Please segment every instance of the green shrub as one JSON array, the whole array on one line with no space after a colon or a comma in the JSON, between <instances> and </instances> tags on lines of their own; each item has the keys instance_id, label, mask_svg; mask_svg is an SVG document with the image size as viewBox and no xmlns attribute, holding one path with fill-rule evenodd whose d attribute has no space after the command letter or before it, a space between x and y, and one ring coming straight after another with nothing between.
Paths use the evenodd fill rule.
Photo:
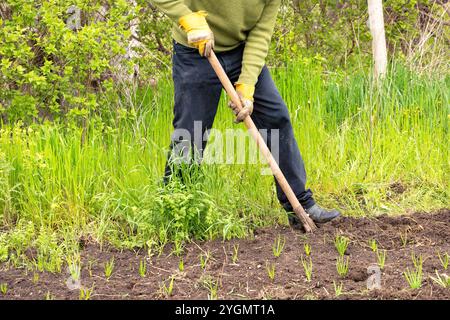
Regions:
<instances>
[{"instance_id":1,"label":"green shrub","mask_svg":"<svg viewBox=\"0 0 450 320\"><path fill-rule=\"evenodd\" d=\"M19 265L26 260L25 256L27 252L27 250L33 246L33 242L36 234L35 232L35 228L32 222L27 222L20 220L13 230L8 233L4 237L0 242L6 244L7 249L0 253L1 255L1 260L5 261L9 259L14 265Z\"/></svg>"},{"instance_id":2,"label":"green shrub","mask_svg":"<svg viewBox=\"0 0 450 320\"><path fill-rule=\"evenodd\" d=\"M20 120L26 123L39 120L60 118L63 114L82 121L89 115L100 112L109 106L105 97L113 95L112 84L113 75L115 70L114 59L125 53L124 45L129 37L129 23L134 15L133 8L124 0L75 0L71 1L57 0L6 0L0 22L0 114L4 121L14 122ZM80 28L69 28L66 21L72 17L68 10L73 4L81 9ZM104 16L100 15L103 4L106 8ZM125 67L129 61L124 61L121 68Z\"/></svg>"},{"instance_id":3,"label":"green shrub","mask_svg":"<svg viewBox=\"0 0 450 320\"><path fill-rule=\"evenodd\" d=\"M37 238L35 242L35 246L37 247L37 261L36 261L38 270L41 271L47 270L53 272L60 272L63 261L63 249L58 241L57 235L54 231L49 228L42 227Z\"/></svg>"},{"instance_id":4,"label":"green shrub","mask_svg":"<svg viewBox=\"0 0 450 320\"><path fill-rule=\"evenodd\" d=\"M196 188L188 190L180 184L174 182L160 190L155 200L154 214L157 221L156 225L163 229L167 230L167 235L169 239L186 240L192 237L199 239L204 239L217 233L220 216L219 211L215 203L208 194Z\"/></svg>"}]
</instances>

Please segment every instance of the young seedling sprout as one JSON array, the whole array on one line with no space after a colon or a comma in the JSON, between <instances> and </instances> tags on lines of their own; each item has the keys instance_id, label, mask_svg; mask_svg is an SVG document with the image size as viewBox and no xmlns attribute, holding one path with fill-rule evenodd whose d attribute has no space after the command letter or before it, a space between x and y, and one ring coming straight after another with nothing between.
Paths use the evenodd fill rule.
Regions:
<instances>
[{"instance_id":1,"label":"young seedling sprout","mask_svg":"<svg viewBox=\"0 0 450 320\"><path fill-rule=\"evenodd\" d=\"M1 295L6 295L8 291L8 287L7 283L3 283L1 284L0 285L0 292L3 294Z\"/></svg>"},{"instance_id":2,"label":"young seedling sprout","mask_svg":"<svg viewBox=\"0 0 450 320\"><path fill-rule=\"evenodd\" d=\"M178 267L180 272L183 272L184 270L184 262L182 258L181 257L179 263Z\"/></svg>"},{"instance_id":3,"label":"young seedling sprout","mask_svg":"<svg viewBox=\"0 0 450 320\"><path fill-rule=\"evenodd\" d=\"M449 254L447 252L441 255L441 252L438 252L438 256L441 264L445 271L446 269L447 271L449 264Z\"/></svg>"},{"instance_id":4,"label":"young seedling sprout","mask_svg":"<svg viewBox=\"0 0 450 320\"><path fill-rule=\"evenodd\" d=\"M68 270L71 277L74 282L79 281L81 276L81 264L80 260L81 260L80 256L76 255L73 257L69 257L67 258Z\"/></svg>"},{"instance_id":5,"label":"young seedling sprout","mask_svg":"<svg viewBox=\"0 0 450 320\"><path fill-rule=\"evenodd\" d=\"M266 263L266 268L268 276L271 281L274 281L276 271L276 267L275 263L269 264L267 261Z\"/></svg>"},{"instance_id":6,"label":"young seedling sprout","mask_svg":"<svg viewBox=\"0 0 450 320\"><path fill-rule=\"evenodd\" d=\"M172 296L174 284L174 276L171 276L170 281L169 279L169 284L167 287L166 282L167 281L162 281L162 283L160 285L160 290L161 294L167 298L171 296Z\"/></svg>"},{"instance_id":7,"label":"young seedling sprout","mask_svg":"<svg viewBox=\"0 0 450 320\"><path fill-rule=\"evenodd\" d=\"M114 268L114 258L113 256L110 260L105 263L104 270L104 274L107 280L110 278L113 272Z\"/></svg>"},{"instance_id":8,"label":"young seedling sprout","mask_svg":"<svg viewBox=\"0 0 450 320\"><path fill-rule=\"evenodd\" d=\"M39 273L35 272L33 274L33 278L32 282L35 284L37 284L39 281Z\"/></svg>"},{"instance_id":9,"label":"young seedling sprout","mask_svg":"<svg viewBox=\"0 0 450 320\"><path fill-rule=\"evenodd\" d=\"M337 285L335 281L333 281L333 285L335 293L335 296L338 297L341 295L342 295L343 291L343 284L341 281L339 285Z\"/></svg>"},{"instance_id":10,"label":"young seedling sprout","mask_svg":"<svg viewBox=\"0 0 450 320\"><path fill-rule=\"evenodd\" d=\"M369 245L370 249L374 252L377 252L378 248L377 243L375 239L373 239L369 241Z\"/></svg>"},{"instance_id":11,"label":"young seedling sprout","mask_svg":"<svg viewBox=\"0 0 450 320\"><path fill-rule=\"evenodd\" d=\"M336 267L338 273L341 277L345 277L347 275L349 267L349 258L348 256L346 260L344 260L344 257L340 256L337 258Z\"/></svg>"},{"instance_id":12,"label":"young seedling sprout","mask_svg":"<svg viewBox=\"0 0 450 320\"><path fill-rule=\"evenodd\" d=\"M311 247L309 243L305 243L304 246L304 251L307 256L310 256L311 254Z\"/></svg>"},{"instance_id":13,"label":"young seedling sprout","mask_svg":"<svg viewBox=\"0 0 450 320\"><path fill-rule=\"evenodd\" d=\"M165 247L168 241L167 239L167 235L166 235L162 237L161 238L160 243L159 243L155 246L155 250L158 252L157 257L159 257L163 254L164 250ZM163 232L162 234L164 234ZM160 235L161 237L161 234Z\"/></svg>"},{"instance_id":14,"label":"young seedling sprout","mask_svg":"<svg viewBox=\"0 0 450 320\"><path fill-rule=\"evenodd\" d=\"M205 278L202 283L205 288L209 291L208 296L208 300L217 300L218 298L219 279L214 280L209 276Z\"/></svg>"},{"instance_id":15,"label":"young seedling sprout","mask_svg":"<svg viewBox=\"0 0 450 320\"><path fill-rule=\"evenodd\" d=\"M416 257L414 253L412 255L412 260L414 265L414 269L410 271L409 267L404 273L404 276L409 285L411 289L417 289L421 288L423 275L422 270L423 261L422 256Z\"/></svg>"},{"instance_id":16,"label":"young seedling sprout","mask_svg":"<svg viewBox=\"0 0 450 320\"><path fill-rule=\"evenodd\" d=\"M201 254L200 257L200 265L202 269L205 269L211 257L211 252L208 250L205 254Z\"/></svg>"},{"instance_id":17,"label":"young seedling sprout","mask_svg":"<svg viewBox=\"0 0 450 320\"><path fill-rule=\"evenodd\" d=\"M450 288L450 277L445 274L440 275L437 270L435 270L436 276L436 278L435 278L431 276L430 277L434 282L444 288Z\"/></svg>"},{"instance_id":18,"label":"young seedling sprout","mask_svg":"<svg viewBox=\"0 0 450 320\"><path fill-rule=\"evenodd\" d=\"M377 257L377 262L380 269L384 269L386 258L386 250L381 250L377 249L376 253Z\"/></svg>"},{"instance_id":19,"label":"young seedling sprout","mask_svg":"<svg viewBox=\"0 0 450 320\"><path fill-rule=\"evenodd\" d=\"M347 237L343 236L337 235L334 243L337 250L340 256L343 257L345 253L350 242L350 241Z\"/></svg>"},{"instance_id":20,"label":"young seedling sprout","mask_svg":"<svg viewBox=\"0 0 450 320\"><path fill-rule=\"evenodd\" d=\"M145 259L144 260L140 260L139 267L139 274L143 279L146 275L147 271L147 267Z\"/></svg>"},{"instance_id":21,"label":"young seedling sprout","mask_svg":"<svg viewBox=\"0 0 450 320\"><path fill-rule=\"evenodd\" d=\"M93 287L89 289L87 288L80 288L79 295L79 300L90 300L91 297L94 289L94 287Z\"/></svg>"},{"instance_id":22,"label":"young seedling sprout","mask_svg":"<svg viewBox=\"0 0 450 320\"><path fill-rule=\"evenodd\" d=\"M155 240L150 240L146 242L147 250L147 255L150 259L151 258L153 257L155 252L155 248L157 247L157 244Z\"/></svg>"},{"instance_id":23,"label":"young seedling sprout","mask_svg":"<svg viewBox=\"0 0 450 320\"><path fill-rule=\"evenodd\" d=\"M90 277L92 278L93 274L92 267L93 269L94 261L90 260L88 262L88 272Z\"/></svg>"},{"instance_id":24,"label":"young seedling sprout","mask_svg":"<svg viewBox=\"0 0 450 320\"><path fill-rule=\"evenodd\" d=\"M312 271L313 267L312 260L310 256L308 256L309 260L307 261L302 255L301 260L301 261L305 274L305 276L308 282L310 282L312 277Z\"/></svg>"},{"instance_id":25,"label":"young seedling sprout","mask_svg":"<svg viewBox=\"0 0 450 320\"><path fill-rule=\"evenodd\" d=\"M48 291L47 292L44 298L46 300L54 300L54 298L52 294Z\"/></svg>"},{"instance_id":26,"label":"young seedling sprout","mask_svg":"<svg viewBox=\"0 0 450 320\"><path fill-rule=\"evenodd\" d=\"M408 230L403 231L405 232L400 233L401 243L402 243L402 247L406 247L406 246L408 243Z\"/></svg>"},{"instance_id":27,"label":"young seedling sprout","mask_svg":"<svg viewBox=\"0 0 450 320\"><path fill-rule=\"evenodd\" d=\"M232 263L235 264L236 264L238 260L239 244L235 244L234 246L233 244L233 248Z\"/></svg>"},{"instance_id":28,"label":"young seedling sprout","mask_svg":"<svg viewBox=\"0 0 450 320\"><path fill-rule=\"evenodd\" d=\"M274 243L272 247L274 257L278 258L281 254L284 248L286 239L285 238L285 237L282 238L279 234L278 236Z\"/></svg>"},{"instance_id":29,"label":"young seedling sprout","mask_svg":"<svg viewBox=\"0 0 450 320\"><path fill-rule=\"evenodd\" d=\"M184 249L184 243L182 241L176 240L178 241L174 241L174 247L172 252L177 256L179 256L183 253Z\"/></svg>"}]
</instances>

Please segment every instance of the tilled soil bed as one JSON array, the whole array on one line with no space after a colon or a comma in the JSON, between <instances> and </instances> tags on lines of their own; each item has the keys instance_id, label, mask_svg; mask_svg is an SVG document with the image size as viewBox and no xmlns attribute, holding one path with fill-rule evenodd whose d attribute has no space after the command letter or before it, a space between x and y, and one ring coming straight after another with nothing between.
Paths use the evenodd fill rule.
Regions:
<instances>
[{"instance_id":1,"label":"tilled soil bed","mask_svg":"<svg viewBox=\"0 0 450 320\"><path fill-rule=\"evenodd\" d=\"M305 234L281 226L259 230L249 239L225 241L220 240L187 244L181 256L176 256L168 245L161 255L149 258L146 251L120 251L86 242L83 249L81 283L81 288L93 288L91 299L207 299L217 291L218 299L430 299L450 299L450 288L441 287L431 279L437 273L450 275L450 268L445 270L438 256L438 252L444 257L445 253L450 253L450 209L444 209L434 213L418 213L400 216L380 216L376 218L353 218L343 217L336 221L323 226L313 234ZM8 269L4 264L0 269L0 284L7 283L7 295L0 294L0 299L79 299L80 291L76 285L67 285L68 273L36 273L19 269ZM377 264L377 256L368 245L371 239L376 240L380 249L386 250L386 263L381 272L381 289L367 290L368 268ZM340 278L336 269L337 251L333 242L337 234L347 236L351 241L343 259L349 258L349 270L346 276ZM413 271L412 253L423 258L423 279L421 288L411 290L403 274L407 268ZM304 252L305 243L310 244L313 267L311 282L307 282L300 257L308 261ZM273 248L276 239L287 240L279 258L274 257ZM105 276L105 264L114 256L114 269L108 281ZM143 278L139 272L140 261L146 261L146 274ZM210 258L202 269L200 255L206 256L209 251ZM275 276L273 280L269 279L268 270L275 265ZM342 294L336 298L335 285L342 285ZM170 287L170 278L174 278L171 296L163 287ZM179 270L180 258L184 263L184 271ZM233 262L233 252L237 249L237 261Z\"/></svg>"}]
</instances>

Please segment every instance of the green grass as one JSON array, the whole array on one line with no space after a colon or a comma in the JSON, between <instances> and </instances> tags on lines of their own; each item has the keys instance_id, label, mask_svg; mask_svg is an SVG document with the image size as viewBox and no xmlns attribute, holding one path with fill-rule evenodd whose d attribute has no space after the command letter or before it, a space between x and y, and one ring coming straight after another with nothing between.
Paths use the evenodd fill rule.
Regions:
<instances>
[{"instance_id":1,"label":"green grass","mask_svg":"<svg viewBox=\"0 0 450 320\"><path fill-rule=\"evenodd\" d=\"M423 276L423 259L421 255L420 254L418 258L413 252L412 255L412 260L414 267L413 269L408 268L404 271L403 275L408 284L411 289L418 289L422 286Z\"/></svg>"},{"instance_id":2,"label":"green grass","mask_svg":"<svg viewBox=\"0 0 450 320\"><path fill-rule=\"evenodd\" d=\"M307 259L302 256L301 257L301 264L303 268L307 281L309 282L311 281L313 268L312 258L308 255L309 261L307 261Z\"/></svg>"},{"instance_id":3,"label":"green grass","mask_svg":"<svg viewBox=\"0 0 450 320\"><path fill-rule=\"evenodd\" d=\"M344 277L347 275L349 268L349 257L345 258L347 259L345 261L343 256L339 256L337 259L336 264L336 269L339 275L339 276Z\"/></svg>"},{"instance_id":4,"label":"green grass","mask_svg":"<svg viewBox=\"0 0 450 320\"><path fill-rule=\"evenodd\" d=\"M105 263L104 268L104 273L106 280L109 280L110 276L111 277L114 270L114 266L115 266L114 262L114 258L113 256L110 260Z\"/></svg>"},{"instance_id":5,"label":"green grass","mask_svg":"<svg viewBox=\"0 0 450 320\"><path fill-rule=\"evenodd\" d=\"M8 291L8 287L7 283L1 283L0 286L0 292L2 295L6 295Z\"/></svg>"},{"instance_id":6,"label":"green grass","mask_svg":"<svg viewBox=\"0 0 450 320\"><path fill-rule=\"evenodd\" d=\"M83 145L81 128L69 125L47 123L30 127L3 125L0 130L0 254L0 261L8 261L16 266L27 266L59 272L66 255L77 255L79 238L89 237L99 242L108 242L118 247L162 247L169 241L183 242L192 238L198 239L244 237L258 227L287 222L286 216L277 204L273 179L260 174L260 165L205 165L191 170L191 177L185 185L175 182L163 189L161 182L171 132L173 89L169 80L161 79L157 89L138 92L133 105L126 105L128 112L120 112L113 124L107 126L94 119L90 120ZM448 206L450 170L448 149L449 127L449 79L418 76L397 65L391 67L390 75L380 87L374 87L366 72L349 74L324 72L319 66L305 63L292 63L285 69L272 70L275 80L289 107L296 137L306 164L309 187L313 189L317 201L327 207L339 207L346 215L355 216L402 213L408 210L431 210ZM231 113L222 100L214 127L221 130L233 127ZM403 194L394 194L389 186L395 182L401 182L407 189ZM27 260L25 253L29 247L36 248L39 259Z\"/></svg>"},{"instance_id":7,"label":"green grass","mask_svg":"<svg viewBox=\"0 0 450 320\"><path fill-rule=\"evenodd\" d=\"M433 281L435 283L444 288L450 288L450 277L445 274L440 275L436 269L435 271L436 277L434 277L430 276L430 277Z\"/></svg>"},{"instance_id":8,"label":"green grass","mask_svg":"<svg viewBox=\"0 0 450 320\"><path fill-rule=\"evenodd\" d=\"M344 236L338 235L337 234L334 241L335 247L340 256L343 257L347 249L350 242L350 239Z\"/></svg>"},{"instance_id":9,"label":"green grass","mask_svg":"<svg viewBox=\"0 0 450 320\"><path fill-rule=\"evenodd\" d=\"M266 268L267 274L270 280L273 281L274 281L276 273L276 264L274 263L269 263L267 260L266 263Z\"/></svg>"},{"instance_id":10,"label":"green grass","mask_svg":"<svg viewBox=\"0 0 450 320\"><path fill-rule=\"evenodd\" d=\"M384 269L385 265L387 252L386 250L378 249L377 249L376 253L377 259L377 263L380 268L380 269Z\"/></svg>"},{"instance_id":11,"label":"green grass","mask_svg":"<svg viewBox=\"0 0 450 320\"><path fill-rule=\"evenodd\" d=\"M283 251L286 241L285 237L281 237L279 234L278 236L275 240L273 245L272 246L272 250L274 257L278 258L281 254Z\"/></svg>"},{"instance_id":12,"label":"green grass","mask_svg":"<svg viewBox=\"0 0 450 320\"><path fill-rule=\"evenodd\" d=\"M441 254L441 252L438 252L437 254L442 267L443 267L444 270L446 270L448 269L450 257L448 253L446 252Z\"/></svg>"},{"instance_id":13,"label":"green grass","mask_svg":"<svg viewBox=\"0 0 450 320\"><path fill-rule=\"evenodd\" d=\"M147 265L145 260L141 260L139 264L139 274L143 279L146 276L147 272Z\"/></svg>"},{"instance_id":14,"label":"green grass","mask_svg":"<svg viewBox=\"0 0 450 320\"><path fill-rule=\"evenodd\" d=\"M168 298L171 296L172 296L174 285L175 276L171 276L170 278L165 281L162 281L160 284L160 294L164 297ZM168 281L168 285L167 283Z\"/></svg>"},{"instance_id":15,"label":"green grass","mask_svg":"<svg viewBox=\"0 0 450 320\"><path fill-rule=\"evenodd\" d=\"M343 291L343 285L342 280L339 285L334 281L333 282L333 286L335 294L335 297L338 297L342 295Z\"/></svg>"}]
</instances>

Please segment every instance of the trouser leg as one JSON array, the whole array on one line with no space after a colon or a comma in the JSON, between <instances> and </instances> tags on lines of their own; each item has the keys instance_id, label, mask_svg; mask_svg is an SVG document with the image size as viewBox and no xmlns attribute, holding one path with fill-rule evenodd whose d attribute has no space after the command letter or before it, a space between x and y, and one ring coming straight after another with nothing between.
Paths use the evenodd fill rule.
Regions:
<instances>
[{"instance_id":1,"label":"trouser leg","mask_svg":"<svg viewBox=\"0 0 450 320\"><path fill-rule=\"evenodd\" d=\"M171 137L171 145L165 172L165 182L171 176L181 163L191 165L195 163L200 163L206 144L205 133L212 127L217 110L222 87L207 59L203 58L198 54L198 50L174 44L173 67L173 78L175 94L174 114L174 118L173 122L174 130Z\"/></svg>"},{"instance_id":2,"label":"trouser leg","mask_svg":"<svg viewBox=\"0 0 450 320\"><path fill-rule=\"evenodd\" d=\"M282 171L297 197L300 202L305 209L312 207L315 203L311 190L306 188L306 173L304 164L296 139L295 139L292 125L287 107L277 89L274 83L267 67L264 67L260 75L256 86L254 98L254 110L252 118L258 129L267 129L267 142L269 147L272 151ZM278 199L286 210L292 211L292 207L287 198L281 189L278 183L276 183ZM278 139L272 139L273 130L278 130ZM279 145L272 145L275 143Z\"/></svg>"}]
</instances>

